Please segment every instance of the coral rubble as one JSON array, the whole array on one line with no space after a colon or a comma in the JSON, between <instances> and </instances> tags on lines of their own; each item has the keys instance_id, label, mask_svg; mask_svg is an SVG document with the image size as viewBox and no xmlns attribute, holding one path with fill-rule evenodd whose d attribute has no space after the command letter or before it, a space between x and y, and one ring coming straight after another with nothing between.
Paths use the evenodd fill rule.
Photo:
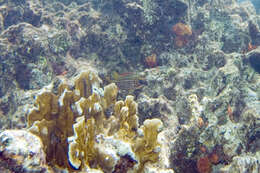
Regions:
<instances>
[{"instance_id":1,"label":"coral rubble","mask_svg":"<svg viewBox=\"0 0 260 173\"><path fill-rule=\"evenodd\" d=\"M40 139L36 136L32 134L25 130L8 130L0 133L0 171L3 172L49 172L51 169L46 166L44 147Z\"/></svg>"}]
</instances>

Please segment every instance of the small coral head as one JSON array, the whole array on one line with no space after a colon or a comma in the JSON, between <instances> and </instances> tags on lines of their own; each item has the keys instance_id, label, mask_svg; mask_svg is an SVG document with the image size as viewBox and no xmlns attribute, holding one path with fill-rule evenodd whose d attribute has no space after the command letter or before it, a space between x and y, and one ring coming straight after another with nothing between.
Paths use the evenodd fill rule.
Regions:
<instances>
[{"instance_id":1,"label":"small coral head","mask_svg":"<svg viewBox=\"0 0 260 173\"><path fill-rule=\"evenodd\" d=\"M173 33L177 36L191 36L192 34L192 28L191 30L190 26L187 25L179 22L180 23L175 24L172 28Z\"/></svg>"},{"instance_id":2,"label":"small coral head","mask_svg":"<svg viewBox=\"0 0 260 173\"><path fill-rule=\"evenodd\" d=\"M219 156L215 153L214 152L210 154L209 157L210 160L212 164L218 164L219 160Z\"/></svg>"},{"instance_id":3,"label":"small coral head","mask_svg":"<svg viewBox=\"0 0 260 173\"><path fill-rule=\"evenodd\" d=\"M176 45L179 49L180 48L184 46L188 43L188 41L186 37L177 36L174 41L175 47Z\"/></svg>"},{"instance_id":4,"label":"small coral head","mask_svg":"<svg viewBox=\"0 0 260 173\"><path fill-rule=\"evenodd\" d=\"M176 46L180 48L181 47L185 46L188 42L190 38L190 37L192 34L192 29L187 25L182 23L179 23L175 24L172 28L172 30L176 37L175 38L174 42Z\"/></svg>"},{"instance_id":5,"label":"small coral head","mask_svg":"<svg viewBox=\"0 0 260 173\"><path fill-rule=\"evenodd\" d=\"M199 173L210 173L211 171L211 163L208 157L206 156L202 157L197 160L197 169Z\"/></svg>"},{"instance_id":6,"label":"small coral head","mask_svg":"<svg viewBox=\"0 0 260 173\"><path fill-rule=\"evenodd\" d=\"M152 55L146 57L145 59L145 63L147 67L152 68L157 66L157 58L156 54L152 54Z\"/></svg>"}]
</instances>

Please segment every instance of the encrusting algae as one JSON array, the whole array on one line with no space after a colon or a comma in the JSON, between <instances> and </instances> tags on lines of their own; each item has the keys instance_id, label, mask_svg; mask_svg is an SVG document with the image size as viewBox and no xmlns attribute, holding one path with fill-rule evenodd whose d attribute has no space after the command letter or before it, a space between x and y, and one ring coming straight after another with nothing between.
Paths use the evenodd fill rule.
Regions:
<instances>
[{"instance_id":1,"label":"encrusting algae","mask_svg":"<svg viewBox=\"0 0 260 173\"><path fill-rule=\"evenodd\" d=\"M148 162L153 163L158 162L160 151L160 145L157 140L158 135L163 125L160 119L149 119L145 121L143 125L139 128L137 112L137 104L134 100L134 96L127 96L125 101L116 101L118 90L117 86L113 83L104 87L104 89L100 88L100 79L93 71L85 71L75 78L73 86L68 85L64 82L58 87L58 94L55 94L48 90L43 91L38 95L35 103L36 107L29 112L28 117L28 121L29 131L40 137L45 147L46 159L49 164L72 170L88 171L92 169L99 170L103 172L116 172L119 168L124 167L124 171L138 172L142 172L145 164ZM112 105L114 110L110 117L106 117L104 113ZM127 166L120 164L126 164Z\"/></svg>"}]
</instances>

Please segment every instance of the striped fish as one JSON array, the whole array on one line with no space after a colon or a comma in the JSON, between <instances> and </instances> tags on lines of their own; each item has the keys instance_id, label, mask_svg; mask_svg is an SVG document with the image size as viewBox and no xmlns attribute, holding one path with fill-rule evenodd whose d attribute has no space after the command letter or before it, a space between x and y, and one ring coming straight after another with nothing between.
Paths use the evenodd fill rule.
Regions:
<instances>
[{"instance_id":1,"label":"striped fish","mask_svg":"<svg viewBox=\"0 0 260 173\"><path fill-rule=\"evenodd\" d=\"M138 73L134 72L129 72L121 74L114 72L112 75L113 80L110 81L113 82L118 86L118 87L120 91L127 92L129 93L134 92L134 91L143 87L143 84L145 84L145 79L141 77Z\"/></svg>"}]
</instances>

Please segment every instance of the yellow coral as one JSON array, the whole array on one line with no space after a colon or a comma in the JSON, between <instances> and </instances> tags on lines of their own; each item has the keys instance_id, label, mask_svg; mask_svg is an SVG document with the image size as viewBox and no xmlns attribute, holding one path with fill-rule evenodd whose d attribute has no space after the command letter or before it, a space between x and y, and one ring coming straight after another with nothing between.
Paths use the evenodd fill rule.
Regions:
<instances>
[{"instance_id":1,"label":"yellow coral","mask_svg":"<svg viewBox=\"0 0 260 173\"><path fill-rule=\"evenodd\" d=\"M96 74L90 71L84 71L79 75L78 79L75 80L75 91L81 96L79 97L84 97L86 98L90 96L93 92L93 88L96 87L98 88L100 83L100 80Z\"/></svg>"},{"instance_id":2,"label":"yellow coral","mask_svg":"<svg viewBox=\"0 0 260 173\"><path fill-rule=\"evenodd\" d=\"M157 137L162 123L159 119L146 120L141 128L139 128L137 112L137 104L134 100L134 96L127 96L125 101L116 101L118 91L117 86L113 83L101 89L99 85L100 81L97 75L91 71L87 71L80 74L74 81L74 86L70 87L64 83L59 86L57 96L49 91L41 92L36 99L36 108L31 111L28 116L28 122L29 130L41 138L45 147L45 151L47 155L47 161L52 164L61 166L66 168L84 170L87 168L94 168L108 172L112 172L115 168L122 158L130 158L132 165L138 162L137 172L141 171L145 163L149 161L156 162L159 156L159 149L160 145L157 141ZM106 118L104 111L114 105L114 112L110 117ZM139 135L138 131L143 131L143 135ZM76 88L71 91L70 88Z\"/></svg>"},{"instance_id":3,"label":"yellow coral","mask_svg":"<svg viewBox=\"0 0 260 173\"><path fill-rule=\"evenodd\" d=\"M68 162L67 156L68 150L68 145L67 138L73 135L73 126L75 119L81 115L77 109L76 111L76 104L81 98L85 100L87 96L92 95L90 101L93 101L90 106L85 108L94 107L94 104L100 100L99 96L93 91L95 87L99 88L99 83L100 81L98 77L94 72L90 71L86 71L81 73L75 80L75 90L71 91L66 83L61 84L58 89L58 96L48 91L41 92L37 97L35 105L37 106L29 113L27 120L30 131L35 134L41 137L46 148L47 161L51 163L56 164L63 167L69 167Z\"/></svg>"},{"instance_id":4,"label":"yellow coral","mask_svg":"<svg viewBox=\"0 0 260 173\"><path fill-rule=\"evenodd\" d=\"M52 93L50 92L44 92L38 96L35 103L37 106L37 108L33 109L30 113L30 115L27 120L29 126L31 126L34 121L45 119L46 120L50 120L54 119L55 114L57 114L58 110L58 97Z\"/></svg>"},{"instance_id":5,"label":"yellow coral","mask_svg":"<svg viewBox=\"0 0 260 173\"><path fill-rule=\"evenodd\" d=\"M158 134L162 129L163 125L161 121L162 120L156 119L147 119L149 120L145 120L144 123L141 128L144 134L143 133L143 137L138 138L135 143L133 143L134 152L135 152L138 157L140 162L140 166L139 170L141 170L142 169L144 164L149 161L151 162L155 162L158 161L159 155L159 149L160 145L157 140Z\"/></svg>"},{"instance_id":6,"label":"yellow coral","mask_svg":"<svg viewBox=\"0 0 260 173\"><path fill-rule=\"evenodd\" d=\"M90 164L97 156L97 154L96 150L94 146L95 136L96 132L95 131L95 122L94 118L91 118L86 121L84 116L77 118L77 122L74 126L75 138L69 145L69 158L70 162L75 169L79 169L81 165L83 167Z\"/></svg>"},{"instance_id":7,"label":"yellow coral","mask_svg":"<svg viewBox=\"0 0 260 173\"><path fill-rule=\"evenodd\" d=\"M109 107L110 105L115 104L117 95L118 94L118 90L117 86L113 83L104 87L104 102L105 100L104 107L105 109Z\"/></svg>"},{"instance_id":8,"label":"yellow coral","mask_svg":"<svg viewBox=\"0 0 260 173\"><path fill-rule=\"evenodd\" d=\"M127 96L125 102L121 101L118 101L115 105L115 107L114 116L119 120L120 128L117 134L120 137L118 138L122 138L126 140L130 140L131 139L136 135L138 127L138 117L136 113L137 113L137 104L138 103L134 102L134 97L132 96Z\"/></svg>"}]
</instances>

